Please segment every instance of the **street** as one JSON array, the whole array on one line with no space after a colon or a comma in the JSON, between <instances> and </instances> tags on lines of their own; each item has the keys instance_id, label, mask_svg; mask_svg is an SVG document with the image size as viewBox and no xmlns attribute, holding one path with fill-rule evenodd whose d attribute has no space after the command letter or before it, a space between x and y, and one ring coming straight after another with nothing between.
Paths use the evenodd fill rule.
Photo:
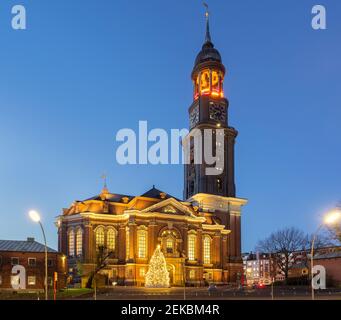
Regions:
<instances>
[{"instance_id":1,"label":"street","mask_svg":"<svg viewBox=\"0 0 341 320\"><path fill-rule=\"evenodd\" d=\"M272 300L271 292L271 288L269 287L261 289L243 289L245 290L228 289L225 287L220 287L213 291L208 291L208 288L183 288L155 289L139 287L113 287L99 290L96 295L96 300L184 300L184 298L187 300L237 300L241 299L254 300ZM304 287L300 288L288 287L281 287L279 288L274 288L274 300L311 300L311 293L310 288ZM341 300L341 289L329 289L315 293L315 300ZM94 294L88 294L80 297L77 299L94 299Z\"/></svg>"}]
</instances>

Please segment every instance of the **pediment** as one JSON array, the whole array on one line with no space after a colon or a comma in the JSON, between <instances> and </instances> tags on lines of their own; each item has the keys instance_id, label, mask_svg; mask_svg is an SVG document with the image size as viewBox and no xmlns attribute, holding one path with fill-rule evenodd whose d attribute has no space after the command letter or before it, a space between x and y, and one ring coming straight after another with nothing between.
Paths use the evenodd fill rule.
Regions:
<instances>
[{"instance_id":1,"label":"pediment","mask_svg":"<svg viewBox=\"0 0 341 320\"><path fill-rule=\"evenodd\" d=\"M195 217L190 209L186 206L173 198L170 198L155 204L142 210L141 212L147 213L148 212L155 212L169 214L178 215L182 215L191 216Z\"/></svg>"}]
</instances>

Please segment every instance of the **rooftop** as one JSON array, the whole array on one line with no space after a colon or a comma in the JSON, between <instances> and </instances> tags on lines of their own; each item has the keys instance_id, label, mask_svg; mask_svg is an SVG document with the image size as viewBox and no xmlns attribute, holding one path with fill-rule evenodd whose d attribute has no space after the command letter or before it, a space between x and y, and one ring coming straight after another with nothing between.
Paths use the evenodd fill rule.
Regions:
<instances>
[{"instance_id":1,"label":"rooftop","mask_svg":"<svg viewBox=\"0 0 341 320\"><path fill-rule=\"evenodd\" d=\"M33 238L29 238L25 241L15 240L0 240L0 251L17 252L35 252L39 253L41 252L45 252L45 246L42 244L38 242ZM57 253L57 251L53 249L48 247L47 250L51 253Z\"/></svg>"}]
</instances>

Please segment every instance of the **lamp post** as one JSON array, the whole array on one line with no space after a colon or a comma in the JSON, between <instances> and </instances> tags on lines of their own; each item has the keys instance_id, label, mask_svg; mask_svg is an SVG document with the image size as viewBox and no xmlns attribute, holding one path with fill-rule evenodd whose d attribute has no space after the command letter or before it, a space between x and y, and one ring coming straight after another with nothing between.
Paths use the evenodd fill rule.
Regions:
<instances>
[{"instance_id":1,"label":"lamp post","mask_svg":"<svg viewBox=\"0 0 341 320\"><path fill-rule=\"evenodd\" d=\"M322 222L316 231L313 236L311 247L311 290L312 300L316 299L315 298L315 295L313 283L313 279L314 253L314 247L317 236L320 230L326 225L332 225L336 223L341 220L341 209L339 208L338 208L326 214Z\"/></svg>"},{"instance_id":2,"label":"lamp post","mask_svg":"<svg viewBox=\"0 0 341 320\"><path fill-rule=\"evenodd\" d=\"M48 264L47 245L46 238L44 229L42 224L40 215L37 211L33 210L31 210L30 212L29 210L29 215L32 221L39 223L43 235L45 248L45 278L44 282L45 292L45 300L48 300Z\"/></svg>"}]
</instances>

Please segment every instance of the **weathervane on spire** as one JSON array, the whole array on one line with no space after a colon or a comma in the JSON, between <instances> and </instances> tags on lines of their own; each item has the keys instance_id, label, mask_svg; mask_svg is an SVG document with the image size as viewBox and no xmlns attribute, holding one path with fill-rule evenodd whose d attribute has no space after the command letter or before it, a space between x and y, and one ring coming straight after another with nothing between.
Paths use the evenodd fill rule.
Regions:
<instances>
[{"instance_id":1,"label":"weathervane on spire","mask_svg":"<svg viewBox=\"0 0 341 320\"><path fill-rule=\"evenodd\" d=\"M108 190L107 185L107 175L104 173L101 177L101 178L103 181L104 185L103 190Z\"/></svg>"},{"instance_id":2,"label":"weathervane on spire","mask_svg":"<svg viewBox=\"0 0 341 320\"><path fill-rule=\"evenodd\" d=\"M205 2L203 2L203 4L206 9L205 15L207 20L208 20L209 16L209 8L207 3Z\"/></svg>"},{"instance_id":3,"label":"weathervane on spire","mask_svg":"<svg viewBox=\"0 0 341 320\"><path fill-rule=\"evenodd\" d=\"M211 39L209 27L209 8L207 3L205 2L203 2L203 4L206 9L205 15L206 19L206 31L205 42L211 42Z\"/></svg>"}]
</instances>

